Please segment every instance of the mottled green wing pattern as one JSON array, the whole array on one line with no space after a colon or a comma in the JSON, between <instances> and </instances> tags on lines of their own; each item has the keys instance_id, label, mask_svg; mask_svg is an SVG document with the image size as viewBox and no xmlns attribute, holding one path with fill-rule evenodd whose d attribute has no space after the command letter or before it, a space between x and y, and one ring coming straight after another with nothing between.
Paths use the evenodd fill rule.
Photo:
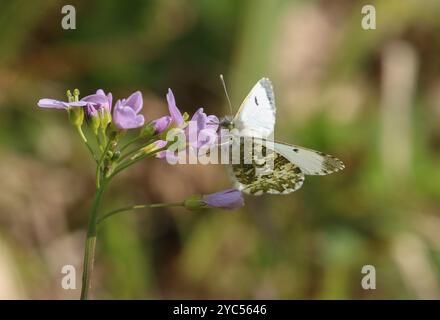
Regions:
<instances>
[{"instance_id":1,"label":"mottled green wing pattern","mask_svg":"<svg viewBox=\"0 0 440 320\"><path fill-rule=\"evenodd\" d=\"M252 155L252 163L245 163L244 159L245 157L243 145L241 146L240 153L240 164L232 164L232 172L235 183L235 187L245 193L252 195L261 195L265 193L274 194L287 194L296 191L302 186L304 179L304 175L299 167L285 158L277 152L266 153L266 148L261 145L262 151L259 157ZM267 168L267 163L273 160L273 168Z\"/></svg>"}]
</instances>

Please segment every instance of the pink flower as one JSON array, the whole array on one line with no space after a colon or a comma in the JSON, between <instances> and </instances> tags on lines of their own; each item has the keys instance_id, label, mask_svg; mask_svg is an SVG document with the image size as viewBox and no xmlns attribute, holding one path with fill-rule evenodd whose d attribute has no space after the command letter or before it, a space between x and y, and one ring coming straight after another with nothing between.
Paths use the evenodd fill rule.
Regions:
<instances>
[{"instance_id":1,"label":"pink flower","mask_svg":"<svg viewBox=\"0 0 440 320\"><path fill-rule=\"evenodd\" d=\"M130 129L137 128L143 126L145 120L143 115L139 114L143 106L143 101L141 93L140 94L139 90L126 99L118 100L115 105L113 112L113 121L117 128L122 129Z\"/></svg>"}]
</instances>

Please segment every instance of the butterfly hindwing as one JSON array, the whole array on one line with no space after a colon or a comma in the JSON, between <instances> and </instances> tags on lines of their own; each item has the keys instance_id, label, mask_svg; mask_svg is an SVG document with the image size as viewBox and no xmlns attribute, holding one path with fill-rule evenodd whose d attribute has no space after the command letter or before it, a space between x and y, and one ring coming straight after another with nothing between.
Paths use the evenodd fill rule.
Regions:
<instances>
[{"instance_id":1,"label":"butterfly hindwing","mask_svg":"<svg viewBox=\"0 0 440 320\"><path fill-rule=\"evenodd\" d=\"M296 191L302 186L304 179L304 175L299 167L295 164L291 162L280 154L276 152L268 152L265 146L260 146L262 152L253 153L250 161L245 161L245 157L249 156L245 152L244 141L241 137L240 146L240 155L239 164L232 164L232 173L236 188L250 195L261 195L265 193L272 194L287 194ZM268 167L268 163L272 164Z\"/></svg>"}]
</instances>

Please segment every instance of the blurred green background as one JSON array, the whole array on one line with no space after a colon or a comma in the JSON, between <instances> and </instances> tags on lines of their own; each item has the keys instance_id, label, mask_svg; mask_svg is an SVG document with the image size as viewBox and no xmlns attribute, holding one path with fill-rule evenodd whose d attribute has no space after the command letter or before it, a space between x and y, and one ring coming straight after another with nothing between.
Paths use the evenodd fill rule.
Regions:
<instances>
[{"instance_id":1,"label":"blurred green background","mask_svg":"<svg viewBox=\"0 0 440 320\"><path fill-rule=\"evenodd\" d=\"M161 209L118 215L104 224L99 232L93 294L95 298L168 298L367 299L440 298L440 223L439 208L440 186L440 4L439 0L333 1L200 0L138 1L99 0L87 1L0 1L0 298L71 299L79 297L86 223L94 186L93 162L62 111L37 109L37 100L44 97L63 99L66 89L78 87L84 96L101 87L119 99L141 89L144 99L144 115L150 120L167 113L165 92L171 86L180 108L191 113L199 107L219 116L229 113L218 75L224 73L235 109L258 79L266 75L273 81L277 103L276 139L324 151L342 159L347 166L343 172L325 177L308 177L301 190L286 196L246 197L246 206L239 212L208 211L194 213L179 209ZM194 193L210 193L230 186L225 166L172 166L160 160L149 160L136 165L113 182L104 199L103 209L145 202L178 201ZM377 30L361 29L361 7L366 4L376 5ZM67 3L76 6L76 30L61 29L61 7ZM61 289L62 267L68 263L77 269L77 290ZM376 290L362 290L362 266L373 265L376 269Z\"/></svg>"}]
</instances>

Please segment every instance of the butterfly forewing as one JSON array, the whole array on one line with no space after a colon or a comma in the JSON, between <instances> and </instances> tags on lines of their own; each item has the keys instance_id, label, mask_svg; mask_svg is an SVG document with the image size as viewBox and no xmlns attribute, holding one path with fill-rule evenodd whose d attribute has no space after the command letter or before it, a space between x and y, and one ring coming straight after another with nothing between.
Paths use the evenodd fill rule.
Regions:
<instances>
[{"instance_id":1,"label":"butterfly forewing","mask_svg":"<svg viewBox=\"0 0 440 320\"><path fill-rule=\"evenodd\" d=\"M274 145L274 150L293 163L299 166L304 174L309 175L326 175L344 169L344 164L338 159L330 155L317 151L285 143L275 142Z\"/></svg>"},{"instance_id":2,"label":"butterfly forewing","mask_svg":"<svg viewBox=\"0 0 440 320\"><path fill-rule=\"evenodd\" d=\"M233 120L235 128L239 130L241 136L254 136L264 138L270 137L273 135L275 123L275 115L276 111L275 104L274 95L271 83L268 78L262 78L252 89L245 99Z\"/></svg>"}]
</instances>

